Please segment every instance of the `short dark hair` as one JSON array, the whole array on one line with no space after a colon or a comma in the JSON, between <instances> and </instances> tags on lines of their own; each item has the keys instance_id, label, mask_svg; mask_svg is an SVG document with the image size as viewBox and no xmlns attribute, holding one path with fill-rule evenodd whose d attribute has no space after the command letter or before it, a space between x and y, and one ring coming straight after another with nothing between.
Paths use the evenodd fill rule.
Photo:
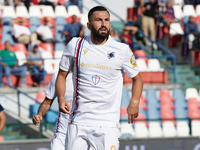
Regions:
<instances>
[{"instance_id":1,"label":"short dark hair","mask_svg":"<svg viewBox=\"0 0 200 150\"><path fill-rule=\"evenodd\" d=\"M90 10L88 14L88 20L90 23L91 17L95 11L107 11L110 17L110 13L109 12L105 7L101 6L96 6L91 9Z\"/></svg>"}]
</instances>

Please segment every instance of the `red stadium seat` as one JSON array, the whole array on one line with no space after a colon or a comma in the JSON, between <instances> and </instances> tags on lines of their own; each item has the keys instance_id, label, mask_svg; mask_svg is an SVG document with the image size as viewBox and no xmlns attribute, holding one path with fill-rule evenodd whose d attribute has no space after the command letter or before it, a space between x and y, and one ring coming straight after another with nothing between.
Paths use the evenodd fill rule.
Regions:
<instances>
[{"instance_id":1,"label":"red stadium seat","mask_svg":"<svg viewBox=\"0 0 200 150\"><path fill-rule=\"evenodd\" d=\"M5 49L5 44L1 43L0 44L0 51ZM14 46L10 46L10 50L14 51Z\"/></svg>"},{"instance_id":2,"label":"red stadium seat","mask_svg":"<svg viewBox=\"0 0 200 150\"><path fill-rule=\"evenodd\" d=\"M54 57L54 47L53 49L54 45L53 43L40 43L39 46L46 51L47 51L51 52Z\"/></svg>"},{"instance_id":3,"label":"red stadium seat","mask_svg":"<svg viewBox=\"0 0 200 150\"><path fill-rule=\"evenodd\" d=\"M121 116L125 115L129 115L127 113L127 108L125 107L121 107L120 110L120 119L121 117Z\"/></svg>"},{"instance_id":4,"label":"red stadium seat","mask_svg":"<svg viewBox=\"0 0 200 150\"><path fill-rule=\"evenodd\" d=\"M0 142L1 142L5 141L4 136L0 136Z\"/></svg>"},{"instance_id":5,"label":"red stadium seat","mask_svg":"<svg viewBox=\"0 0 200 150\"><path fill-rule=\"evenodd\" d=\"M140 58L137 59L144 59L147 64L148 60L148 58L147 60L145 52L144 50L135 50L134 53L136 55Z\"/></svg>"},{"instance_id":6,"label":"red stadium seat","mask_svg":"<svg viewBox=\"0 0 200 150\"><path fill-rule=\"evenodd\" d=\"M37 92L36 100L38 103L42 103L43 102L45 98L45 94L47 93L44 92Z\"/></svg>"},{"instance_id":7,"label":"red stadium seat","mask_svg":"<svg viewBox=\"0 0 200 150\"><path fill-rule=\"evenodd\" d=\"M133 119L135 120L134 123L134 124L140 122L145 123L148 128L148 122L147 124L146 118L144 114L139 114L137 118Z\"/></svg>"},{"instance_id":8,"label":"red stadium seat","mask_svg":"<svg viewBox=\"0 0 200 150\"><path fill-rule=\"evenodd\" d=\"M15 43L14 49L15 53L17 51L22 51L27 57L28 53L28 52L25 45L26 44L18 43L16 45Z\"/></svg>"},{"instance_id":9,"label":"red stadium seat","mask_svg":"<svg viewBox=\"0 0 200 150\"><path fill-rule=\"evenodd\" d=\"M164 97L166 99L167 98L172 101L174 102L174 99L172 98L168 89L161 89L160 92L160 99L161 101Z\"/></svg>"}]
</instances>

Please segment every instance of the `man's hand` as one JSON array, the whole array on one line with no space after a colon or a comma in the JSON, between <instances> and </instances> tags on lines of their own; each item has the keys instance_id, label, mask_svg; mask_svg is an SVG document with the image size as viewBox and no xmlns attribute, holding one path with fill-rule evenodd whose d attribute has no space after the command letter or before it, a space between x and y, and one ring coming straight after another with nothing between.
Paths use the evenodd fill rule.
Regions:
<instances>
[{"instance_id":1,"label":"man's hand","mask_svg":"<svg viewBox=\"0 0 200 150\"><path fill-rule=\"evenodd\" d=\"M32 119L33 124L38 125L39 125L43 118L41 115L35 115Z\"/></svg>"},{"instance_id":2,"label":"man's hand","mask_svg":"<svg viewBox=\"0 0 200 150\"><path fill-rule=\"evenodd\" d=\"M128 118L128 123L133 123L135 117L136 118L137 118L139 113L139 100L131 100L127 108Z\"/></svg>"},{"instance_id":3,"label":"man's hand","mask_svg":"<svg viewBox=\"0 0 200 150\"><path fill-rule=\"evenodd\" d=\"M66 114L67 112L67 114L71 115L70 111L71 109L68 101L64 99L60 99L58 100L59 106L59 111Z\"/></svg>"},{"instance_id":4,"label":"man's hand","mask_svg":"<svg viewBox=\"0 0 200 150\"><path fill-rule=\"evenodd\" d=\"M11 68L16 69L17 67L17 65L15 65Z\"/></svg>"}]
</instances>

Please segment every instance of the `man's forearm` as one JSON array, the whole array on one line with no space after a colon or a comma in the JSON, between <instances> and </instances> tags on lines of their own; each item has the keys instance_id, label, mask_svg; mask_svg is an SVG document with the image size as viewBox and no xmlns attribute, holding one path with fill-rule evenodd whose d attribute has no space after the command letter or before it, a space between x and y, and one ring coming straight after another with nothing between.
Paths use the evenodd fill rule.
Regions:
<instances>
[{"instance_id":1,"label":"man's forearm","mask_svg":"<svg viewBox=\"0 0 200 150\"><path fill-rule=\"evenodd\" d=\"M140 73L137 73L139 74L135 76L132 80L133 80L132 91L132 96L131 101L139 101L140 97L142 93L143 85L143 81Z\"/></svg>"},{"instance_id":2,"label":"man's forearm","mask_svg":"<svg viewBox=\"0 0 200 150\"><path fill-rule=\"evenodd\" d=\"M6 123L6 118L4 112L2 112L4 111L0 112L0 133L1 133Z\"/></svg>"},{"instance_id":3,"label":"man's forearm","mask_svg":"<svg viewBox=\"0 0 200 150\"><path fill-rule=\"evenodd\" d=\"M41 104L38 110L38 115L44 116L50 108L53 101L52 99L48 99L47 96L45 99Z\"/></svg>"}]
</instances>

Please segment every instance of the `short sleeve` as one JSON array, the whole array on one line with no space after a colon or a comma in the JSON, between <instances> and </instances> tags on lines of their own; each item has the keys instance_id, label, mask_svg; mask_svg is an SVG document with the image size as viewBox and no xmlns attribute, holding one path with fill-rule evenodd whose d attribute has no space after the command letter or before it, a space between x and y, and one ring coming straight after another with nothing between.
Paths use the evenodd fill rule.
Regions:
<instances>
[{"instance_id":1,"label":"short sleeve","mask_svg":"<svg viewBox=\"0 0 200 150\"><path fill-rule=\"evenodd\" d=\"M55 100L56 95L56 91L55 86L57 75L59 73L55 72L57 73L54 73L47 87L46 92L46 97L53 100L54 98Z\"/></svg>"},{"instance_id":2,"label":"short sleeve","mask_svg":"<svg viewBox=\"0 0 200 150\"><path fill-rule=\"evenodd\" d=\"M68 25L65 25L64 30L64 31L68 31Z\"/></svg>"},{"instance_id":3,"label":"short sleeve","mask_svg":"<svg viewBox=\"0 0 200 150\"><path fill-rule=\"evenodd\" d=\"M43 26L39 26L36 30L37 33L41 33L42 27Z\"/></svg>"},{"instance_id":4,"label":"short sleeve","mask_svg":"<svg viewBox=\"0 0 200 150\"><path fill-rule=\"evenodd\" d=\"M59 66L60 69L66 71L72 71L73 67L73 61L74 55L75 45L74 40L75 42L74 37L66 46L66 47L62 55L61 60Z\"/></svg>"},{"instance_id":5,"label":"short sleeve","mask_svg":"<svg viewBox=\"0 0 200 150\"><path fill-rule=\"evenodd\" d=\"M4 109L0 103L0 112L4 110Z\"/></svg>"},{"instance_id":6,"label":"short sleeve","mask_svg":"<svg viewBox=\"0 0 200 150\"><path fill-rule=\"evenodd\" d=\"M135 58L133 53L129 47L127 45L127 48L124 54L123 63L122 69L125 70L125 71L130 79L131 78L132 78L136 76L139 72L139 67L137 66Z\"/></svg>"}]
</instances>

